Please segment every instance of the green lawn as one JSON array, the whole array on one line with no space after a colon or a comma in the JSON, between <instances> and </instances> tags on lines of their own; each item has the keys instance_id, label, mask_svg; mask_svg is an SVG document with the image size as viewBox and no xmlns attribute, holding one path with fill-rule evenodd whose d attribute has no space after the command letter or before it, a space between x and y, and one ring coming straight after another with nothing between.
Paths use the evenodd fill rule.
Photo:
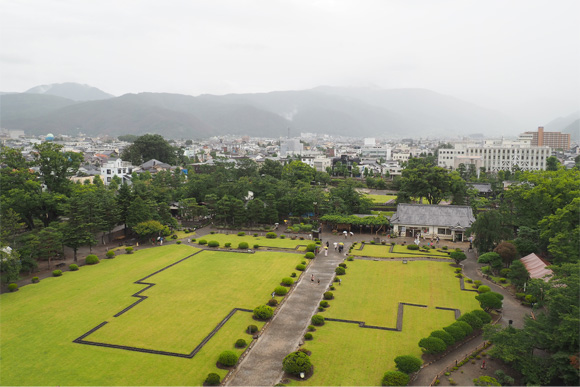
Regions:
<instances>
[{"instance_id":1,"label":"green lawn","mask_svg":"<svg viewBox=\"0 0 580 387\"><path fill-rule=\"evenodd\" d=\"M411 261L405 265L400 262L356 260L348 263L347 274L342 277L342 285L336 287L334 300L330 301L331 306L321 314L326 317L363 321L370 325L395 327L398 303L403 302L427 305L427 308L405 306L402 332L398 332L361 328L356 325L330 321L313 333L315 339L304 346L313 352L311 357L315 370L313 377L299 385L379 385L384 372L395 369L393 360L396 356L410 354L420 357L422 352L416 343L434 330L447 326L454 321L454 312L435 309L436 306L460 309L463 313L480 308L474 293L460 290L459 279L454 276L454 268L445 262Z\"/></svg>"},{"instance_id":2,"label":"green lawn","mask_svg":"<svg viewBox=\"0 0 580 387\"><path fill-rule=\"evenodd\" d=\"M145 287L132 283L197 251L194 247L182 244L145 249L130 255L121 255L112 260L103 260L99 265L82 267L79 272L65 272L62 277L44 279L39 284L23 286L18 292L0 295L1 348L2 352L0 371L2 385L201 385L208 373L215 372L224 377L227 371L216 368L215 363L220 352L227 349L235 350L234 343L238 338L251 339L244 331L248 324L257 324L248 312L237 312L193 359L156 355L124 350L76 344L72 341L104 321L110 322L84 340L184 353L190 353L208 333L235 307L252 309L268 300L272 291L283 277L288 276L302 259L300 255L287 253L258 252L254 254L222 252L203 252L145 280L157 284L141 294L150 297L119 317L113 315L138 300L130 295Z\"/></svg>"},{"instance_id":3,"label":"green lawn","mask_svg":"<svg viewBox=\"0 0 580 387\"><path fill-rule=\"evenodd\" d=\"M289 248L293 249L300 245L303 246L315 242L310 240L301 240L297 238L293 241L288 234L285 239L276 238L272 239L264 237L265 233L261 233L263 236L254 237L253 235L237 236L237 234L209 234L201 237L197 237L196 243L201 239L205 239L206 241L210 241L214 240L220 242L220 247L224 247L225 243L230 242L232 248L237 249L239 242L247 242L251 250L255 244L265 247L272 247ZM305 247L300 247L299 250L305 250Z\"/></svg>"},{"instance_id":4,"label":"green lawn","mask_svg":"<svg viewBox=\"0 0 580 387\"><path fill-rule=\"evenodd\" d=\"M350 255L355 256L361 256L383 258L399 258L422 257L449 258L448 254L444 252L440 252L434 249L432 249L428 252L420 250L409 250L406 246L396 245L395 246L392 253L390 251L390 244L385 245L379 244L375 245L371 244L366 244L362 250L357 249L358 245L352 250Z\"/></svg>"},{"instance_id":5,"label":"green lawn","mask_svg":"<svg viewBox=\"0 0 580 387\"><path fill-rule=\"evenodd\" d=\"M373 201L373 203L381 204L386 203L392 200L395 200L397 196L395 195L382 195L370 194L366 194L365 196Z\"/></svg>"}]
</instances>

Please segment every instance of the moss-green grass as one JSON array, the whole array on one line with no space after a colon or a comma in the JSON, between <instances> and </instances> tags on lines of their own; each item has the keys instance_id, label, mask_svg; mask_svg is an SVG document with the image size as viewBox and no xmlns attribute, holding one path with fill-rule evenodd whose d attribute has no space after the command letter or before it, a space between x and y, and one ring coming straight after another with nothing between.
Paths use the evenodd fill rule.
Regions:
<instances>
[{"instance_id":1,"label":"moss-green grass","mask_svg":"<svg viewBox=\"0 0 580 387\"><path fill-rule=\"evenodd\" d=\"M399 258L422 257L449 258L448 254L444 252L440 252L432 249L428 252L420 250L410 250L405 246L395 245L392 253L390 252L391 244L381 245L365 244L364 248L361 251L356 248L351 251L350 255L383 258Z\"/></svg>"},{"instance_id":2,"label":"moss-green grass","mask_svg":"<svg viewBox=\"0 0 580 387\"><path fill-rule=\"evenodd\" d=\"M396 199L396 195L384 195L370 194L365 195L365 196L373 201L373 203L383 204Z\"/></svg>"},{"instance_id":3,"label":"moss-green grass","mask_svg":"<svg viewBox=\"0 0 580 387\"><path fill-rule=\"evenodd\" d=\"M24 286L18 292L1 295L0 340L2 351L0 370L2 385L201 385L209 372L216 372L223 377L228 372L215 367L218 354L227 349L235 350L234 343L238 338L251 339L244 331L249 324L263 325L253 320L251 313L237 312L193 359L179 358L77 344L72 341L105 320L110 322L105 327L89 336L85 340L188 353L235 307L252 309L268 300L270 294L282 278L288 276L302 257L296 254L264 252L249 254L221 252L203 252L146 280L157 284L142 294L150 297L116 319L112 316L138 299L130 296L145 286L132 283L198 250L182 244L159 247L139 251L131 255L121 255L112 260L103 260L98 265L82 267L78 272L65 272L62 277L45 279L37 284Z\"/></svg>"},{"instance_id":4,"label":"moss-green grass","mask_svg":"<svg viewBox=\"0 0 580 387\"><path fill-rule=\"evenodd\" d=\"M434 330L447 326L454 321L454 312L435 309L436 306L460 309L462 313L480 308L473 293L460 290L459 279L455 277L454 268L445 262L411 261L406 265L400 262L356 260L348 263L347 274L342 277L342 285L336 287L331 305L322 315L326 317L363 321L370 325L395 327L398 303L403 302L428 305L427 308L405 306L402 332L359 328L356 324L328 322L313 333L315 339L305 345L312 353L311 358L316 370L312 378L299 384L314 385L378 385L384 372L396 369L393 360L396 356L409 354L421 357L421 351L417 344L419 340Z\"/></svg>"},{"instance_id":5,"label":"moss-green grass","mask_svg":"<svg viewBox=\"0 0 580 387\"><path fill-rule=\"evenodd\" d=\"M239 242L247 242L251 250L255 244L265 247L274 247L289 248L293 249L300 245L303 246L315 242L308 240L300 240L299 238L292 240L288 235L283 239L278 238L280 237L270 239L265 237L264 235L256 237L252 235L237 236L237 234L219 234L210 234L199 237L197 237L196 244L201 239L208 241L217 241L220 243L220 247L224 247L227 242L231 243L231 248L237 249ZM301 250L305 250L305 246L298 249Z\"/></svg>"}]
</instances>

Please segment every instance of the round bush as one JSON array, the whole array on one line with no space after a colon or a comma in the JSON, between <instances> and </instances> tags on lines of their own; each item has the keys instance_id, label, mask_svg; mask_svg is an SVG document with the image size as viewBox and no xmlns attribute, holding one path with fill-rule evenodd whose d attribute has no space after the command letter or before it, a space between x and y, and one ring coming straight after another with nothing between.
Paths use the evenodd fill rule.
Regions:
<instances>
[{"instance_id":1,"label":"round bush","mask_svg":"<svg viewBox=\"0 0 580 387\"><path fill-rule=\"evenodd\" d=\"M249 248L249 244L246 242L240 242L238 245L238 249L243 249L247 250Z\"/></svg>"},{"instance_id":2,"label":"round bush","mask_svg":"<svg viewBox=\"0 0 580 387\"><path fill-rule=\"evenodd\" d=\"M303 264L298 264L295 269L299 271L304 271L306 270L306 266Z\"/></svg>"},{"instance_id":3,"label":"round bush","mask_svg":"<svg viewBox=\"0 0 580 387\"><path fill-rule=\"evenodd\" d=\"M307 333L304 335L304 339L307 340L311 340L313 339L313 335L311 333Z\"/></svg>"},{"instance_id":4,"label":"round bush","mask_svg":"<svg viewBox=\"0 0 580 387\"><path fill-rule=\"evenodd\" d=\"M506 283L507 281L507 279L502 277L501 279L500 277L499 281L502 283Z\"/></svg>"},{"instance_id":5,"label":"round bush","mask_svg":"<svg viewBox=\"0 0 580 387\"><path fill-rule=\"evenodd\" d=\"M258 237L258 234L257 233L253 233L253 234L254 237Z\"/></svg>"},{"instance_id":6,"label":"round bush","mask_svg":"<svg viewBox=\"0 0 580 387\"><path fill-rule=\"evenodd\" d=\"M407 249L410 250L419 250L419 246L414 244L409 244L411 245L407 245Z\"/></svg>"},{"instance_id":7,"label":"round bush","mask_svg":"<svg viewBox=\"0 0 580 387\"><path fill-rule=\"evenodd\" d=\"M307 252L304 257L308 259L313 259L315 258L315 254L312 252Z\"/></svg>"},{"instance_id":8,"label":"round bush","mask_svg":"<svg viewBox=\"0 0 580 387\"><path fill-rule=\"evenodd\" d=\"M447 332L443 330L437 330L432 332L430 336L438 338L444 341L447 346L452 346L455 342L454 338Z\"/></svg>"},{"instance_id":9,"label":"round bush","mask_svg":"<svg viewBox=\"0 0 580 387\"><path fill-rule=\"evenodd\" d=\"M270 306L274 307L278 305L278 300L274 298L272 298L268 300L267 304Z\"/></svg>"},{"instance_id":10,"label":"round bush","mask_svg":"<svg viewBox=\"0 0 580 387\"><path fill-rule=\"evenodd\" d=\"M69 266L69 270L72 271L77 271L79 270L79 266L75 264L70 264Z\"/></svg>"},{"instance_id":11,"label":"round bush","mask_svg":"<svg viewBox=\"0 0 580 387\"><path fill-rule=\"evenodd\" d=\"M270 319L273 315L273 310L270 306L266 305L263 305L256 307L253 312L255 318L259 319L260 320L266 320Z\"/></svg>"},{"instance_id":12,"label":"round bush","mask_svg":"<svg viewBox=\"0 0 580 387\"><path fill-rule=\"evenodd\" d=\"M477 289L480 294L483 293L490 292L491 290L490 286L482 285L477 288L479 289Z\"/></svg>"},{"instance_id":13,"label":"round bush","mask_svg":"<svg viewBox=\"0 0 580 387\"><path fill-rule=\"evenodd\" d=\"M410 379L408 375L402 372L398 371L387 371L384 375L382 381L382 386L405 386L409 383Z\"/></svg>"},{"instance_id":14,"label":"round bush","mask_svg":"<svg viewBox=\"0 0 580 387\"><path fill-rule=\"evenodd\" d=\"M35 277L37 276L33 277L32 276L31 281L33 283L38 283L40 281L39 277Z\"/></svg>"},{"instance_id":15,"label":"round bush","mask_svg":"<svg viewBox=\"0 0 580 387\"><path fill-rule=\"evenodd\" d=\"M295 272L291 273L290 277L295 278L297 276Z\"/></svg>"},{"instance_id":16,"label":"round bush","mask_svg":"<svg viewBox=\"0 0 580 387\"><path fill-rule=\"evenodd\" d=\"M348 258L347 256L347 261L353 261L354 259L354 257L350 256Z\"/></svg>"},{"instance_id":17,"label":"round bush","mask_svg":"<svg viewBox=\"0 0 580 387\"><path fill-rule=\"evenodd\" d=\"M92 265L97 264L100 262L97 256L92 254L86 257L85 261L87 265Z\"/></svg>"},{"instance_id":18,"label":"round bush","mask_svg":"<svg viewBox=\"0 0 580 387\"><path fill-rule=\"evenodd\" d=\"M176 244L180 244L183 242L181 240L177 240L176 243Z\"/></svg>"},{"instance_id":19,"label":"round bush","mask_svg":"<svg viewBox=\"0 0 580 387\"><path fill-rule=\"evenodd\" d=\"M53 276L55 277L62 276L62 271L60 270L54 270L52 273Z\"/></svg>"},{"instance_id":20,"label":"round bush","mask_svg":"<svg viewBox=\"0 0 580 387\"><path fill-rule=\"evenodd\" d=\"M414 356L410 355L402 355L404 356L399 356L394 359L396 366L399 371L409 374L417 371L421 368L422 360Z\"/></svg>"},{"instance_id":21,"label":"round bush","mask_svg":"<svg viewBox=\"0 0 580 387\"><path fill-rule=\"evenodd\" d=\"M300 373L304 373L306 374L310 372L312 368L312 364L308 355L301 351L297 351L289 354L284 358L283 363L283 368L286 373L296 376L300 376Z\"/></svg>"},{"instance_id":22,"label":"round bush","mask_svg":"<svg viewBox=\"0 0 580 387\"><path fill-rule=\"evenodd\" d=\"M219 385L221 380L219 375L215 373L209 373L204 383L205 385L214 386Z\"/></svg>"},{"instance_id":23,"label":"round bush","mask_svg":"<svg viewBox=\"0 0 580 387\"><path fill-rule=\"evenodd\" d=\"M252 334L258 331L258 327L255 325L249 325L246 330L246 332Z\"/></svg>"},{"instance_id":24,"label":"round bush","mask_svg":"<svg viewBox=\"0 0 580 387\"><path fill-rule=\"evenodd\" d=\"M294 281L292 278L286 277L282 279L281 284L285 286L289 286L293 285Z\"/></svg>"},{"instance_id":25,"label":"round bush","mask_svg":"<svg viewBox=\"0 0 580 387\"><path fill-rule=\"evenodd\" d=\"M470 325L474 330L477 329L481 329L483 326L483 321L476 315L472 313L468 313L463 315L457 320L462 321L464 321Z\"/></svg>"},{"instance_id":26,"label":"round bush","mask_svg":"<svg viewBox=\"0 0 580 387\"><path fill-rule=\"evenodd\" d=\"M225 248L230 248L231 246L231 242L226 242L224 245Z\"/></svg>"},{"instance_id":27,"label":"round bush","mask_svg":"<svg viewBox=\"0 0 580 387\"><path fill-rule=\"evenodd\" d=\"M319 315L313 315L311 319L312 324L316 326L320 326L324 325L325 321L323 316Z\"/></svg>"},{"instance_id":28,"label":"round bush","mask_svg":"<svg viewBox=\"0 0 580 387\"><path fill-rule=\"evenodd\" d=\"M281 239L285 239L285 235L282 234L278 237Z\"/></svg>"},{"instance_id":29,"label":"round bush","mask_svg":"<svg viewBox=\"0 0 580 387\"><path fill-rule=\"evenodd\" d=\"M329 291L325 292L323 296L325 300L330 300L334 298L333 293Z\"/></svg>"},{"instance_id":30,"label":"round bush","mask_svg":"<svg viewBox=\"0 0 580 387\"><path fill-rule=\"evenodd\" d=\"M418 345L422 348L425 353L440 353L446 350L447 347L444 341L438 338L430 336L431 337L424 338L420 340Z\"/></svg>"},{"instance_id":31,"label":"round bush","mask_svg":"<svg viewBox=\"0 0 580 387\"><path fill-rule=\"evenodd\" d=\"M266 233L266 238L271 239L275 239L277 236L277 234L273 232L270 232Z\"/></svg>"},{"instance_id":32,"label":"round bush","mask_svg":"<svg viewBox=\"0 0 580 387\"><path fill-rule=\"evenodd\" d=\"M326 309L324 307L320 306L319 305L318 310L320 312L322 312Z\"/></svg>"},{"instance_id":33,"label":"round bush","mask_svg":"<svg viewBox=\"0 0 580 387\"><path fill-rule=\"evenodd\" d=\"M491 322L491 316L486 312L480 309L469 312L479 318L480 318L484 325Z\"/></svg>"},{"instance_id":34,"label":"round bush","mask_svg":"<svg viewBox=\"0 0 580 387\"><path fill-rule=\"evenodd\" d=\"M207 243L208 247L219 247L220 243L218 241L212 240Z\"/></svg>"},{"instance_id":35,"label":"round bush","mask_svg":"<svg viewBox=\"0 0 580 387\"><path fill-rule=\"evenodd\" d=\"M348 266L344 263L339 263L339 265L338 266L346 269L347 267Z\"/></svg>"},{"instance_id":36,"label":"round bush","mask_svg":"<svg viewBox=\"0 0 580 387\"><path fill-rule=\"evenodd\" d=\"M335 273L338 275L345 275L346 273L346 271L344 267L340 267L340 266L336 268L335 269Z\"/></svg>"},{"instance_id":37,"label":"round bush","mask_svg":"<svg viewBox=\"0 0 580 387\"><path fill-rule=\"evenodd\" d=\"M306 265L307 262L305 261L301 261L302 266L303 265Z\"/></svg>"},{"instance_id":38,"label":"round bush","mask_svg":"<svg viewBox=\"0 0 580 387\"><path fill-rule=\"evenodd\" d=\"M283 296L287 294L288 290L286 287L282 286L277 286L274 290L275 294L279 296Z\"/></svg>"},{"instance_id":39,"label":"round bush","mask_svg":"<svg viewBox=\"0 0 580 387\"><path fill-rule=\"evenodd\" d=\"M500 275L503 277L508 277L508 276L511 271L511 269L507 268L505 268L500 270Z\"/></svg>"},{"instance_id":40,"label":"round bush","mask_svg":"<svg viewBox=\"0 0 580 387\"><path fill-rule=\"evenodd\" d=\"M11 283L8 285L8 289L10 292L14 292L18 290L18 285L15 283Z\"/></svg>"},{"instance_id":41,"label":"round bush","mask_svg":"<svg viewBox=\"0 0 580 387\"><path fill-rule=\"evenodd\" d=\"M334 286L330 286L330 290L335 290L335 287Z\"/></svg>"},{"instance_id":42,"label":"round bush","mask_svg":"<svg viewBox=\"0 0 580 387\"><path fill-rule=\"evenodd\" d=\"M125 248L126 254L132 254L134 250L134 248L130 246L129 246Z\"/></svg>"},{"instance_id":43,"label":"round bush","mask_svg":"<svg viewBox=\"0 0 580 387\"><path fill-rule=\"evenodd\" d=\"M178 238L179 237L175 234L174 233L171 237L171 239L175 239L174 240Z\"/></svg>"},{"instance_id":44,"label":"round bush","mask_svg":"<svg viewBox=\"0 0 580 387\"><path fill-rule=\"evenodd\" d=\"M208 243L206 239L200 239L198 242L198 244L202 245L206 245Z\"/></svg>"},{"instance_id":45,"label":"round bush","mask_svg":"<svg viewBox=\"0 0 580 387\"><path fill-rule=\"evenodd\" d=\"M255 250L259 249L260 245L258 244L254 244L253 247Z\"/></svg>"},{"instance_id":46,"label":"round bush","mask_svg":"<svg viewBox=\"0 0 580 387\"><path fill-rule=\"evenodd\" d=\"M106 256L109 260L110 259L115 257L115 251L111 250L109 250L108 252L107 250Z\"/></svg>"},{"instance_id":47,"label":"round bush","mask_svg":"<svg viewBox=\"0 0 580 387\"><path fill-rule=\"evenodd\" d=\"M306 248L307 252L314 252L316 248L316 244L314 243L310 243L312 244L308 244Z\"/></svg>"},{"instance_id":48,"label":"round bush","mask_svg":"<svg viewBox=\"0 0 580 387\"><path fill-rule=\"evenodd\" d=\"M238 339L235 344L235 347L238 348L245 348L247 346L247 342L243 339Z\"/></svg>"},{"instance_id":49,"label":"round bush","mask_svg":"<svg viewBox=\"0 0 580 387\"><path fill-rule=\"evenodd\" d=\"M452 325L443 328L443 330L450 334L456 342L458 342L464 339L465 335L465 331L460 327L453 324L450 324Z\"/></svg>"},{"instance_id":50,"label":"round bush","mask_svg":"<svg viewBox=\"0 0 580 387\"><path fill-rule=\"evenodd\" d=\"M218 359L218 363L226 367L230 367L234 366L237 362L238 361L238 357L237 353L227 350L229 351L224 351L220 354Z\"/></svg>"},{"instance_id":51,"label":"round bush","mask_svg":"<svg viewBox=\"0 0 580 387\"><path fill-rule=\"evenodd\" d=\"M329 305L328 301L322 300L324 301L321 301L319 305L324 308L327 308Z\"/></svg>"},{"instance_id":52,"label":"round bush","mask_svg":"<svg viewBox=\"0 0 580 387\"><path fill-rule=\"evenodd\" d=\"M245 236L245 232L241 231L236 234L239 236Z\"/></svg>"},{"instance_id":53,"label":"round bush","mask_svg":"<svg viewBox=\"0 0 580 387\"><path fill-rule=\"evenodd\" d=\"M316 329L313 325L309 325L307 329L312 332L312 331L316 331Z\"/></svg>"}]
</instances>

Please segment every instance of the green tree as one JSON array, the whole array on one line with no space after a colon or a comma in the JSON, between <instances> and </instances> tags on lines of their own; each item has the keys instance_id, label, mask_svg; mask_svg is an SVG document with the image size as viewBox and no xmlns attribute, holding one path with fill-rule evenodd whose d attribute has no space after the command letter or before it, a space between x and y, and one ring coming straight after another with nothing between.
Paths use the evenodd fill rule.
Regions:
<instances>
[{"instance_id":1,"label":"green tree","mask_svg":"<svg viewBox=\"0 0 580 387\"><path fill-rule=\"evenodd\" d=\"M557 171L560 164L559 160L554 156L551 156L546 159L546 171Z\"/></svg>"},{"instance_id":2,"label":"green tree","mask_svg":"<svg viewBox=\"0 0 580 387\"><path fill-rule=\"evenodd\" d=\"M83 160L83 153L67 152L63 151L63 146L55 143L46 142L34 146L34 163L39 167L40 177L42 181L46 186L49 192L60 193L68 193L71 185L69 178L76 174L80 165Z\"/></svg>"},{"instance_id":3,"label":"green tree","mask_svg":"<svg viewBox=\"0 0 580 387\"><path fill-rule=\"evenodd\" d=\"M508 272L508 277L510 280L517 288L522 289L524 285L529 279L529 273L525 267L525 266L519 259L511 263L509 274Z\"/></svg>"},{"instance_id":4,"label":"green tree","mask_svg":"<svg viewBox=\"0 0 580 387\"><path fill-rule=\"evenodd\" d=\"M0 246L0 271L1 271L5 281L9 283L17 281L19 278L19 274L22 267L21 262L20 255L18 251L7 246Z\"/></svg>"},{"instance_id":5,"label":"green tree","mask_svg":"<svg viewBox=\"0 0 580 387\"><path fill-rule=\"evenodd\" d=\"M125 233L127 226L127 220L129 217L129 210L134 197L131 189L128 184L124 183L120 187L115 198L117 208L119 217L118 221L125 226Z\"/></svg>"},{"instance_id":6,"label":"green tree","mask_svg":"<svg viewBox=\"0 0 580 387\"><path fill-rule=\"evenodd\" d=\"M502 309L502 303L503 297L501 294L493 292L486 292L480 294L475 297L480 303L481 308L485 310L485 311L489 311L493 309Z\"/></svg>"},{"instance_id":7,"label":"green tree","mask_svg":"<svg viewBox=\"0 0 580 387\"><path fill-rule=\"evenodd\" d=\"M408 196L415 197L425 197L429 204L438 204L444 199L449 197L452 193L451 178L447 170L443 168L431 165L426 163L422 164L411 158L408 167L403 170L400 182L401 186L400 190Z\"/></svg>"},{"instance_id":8,"label":"green tree","mask_svg":"<svg viewBox=\"0 0 580 387\"><path fill-rule=\"evenodd\" d=\"M501 269L503 266L503 262L501 257L498 253L494 252L488 252L490 253L485 253L479 256L477 263L485 264L485 263L489 264L493 272L497 274Z\"/></svg>"},{"instance_id":9,"label":"green tree","mask_svg":"<svg viewBox=\"0 0 580 387\"><path fill-rule=\"evenodd\" d=\"M515 246L511 243L507 242L501 242L493 251L499 255L504 263L507 268L516 258L517 256L517 250Z\"/></svg>"},{"instance_id":10,"label":"green tree","mask_svg":"<svg viewBox=\"0 0 580 387\"><path fill-rule=\"evenodd\" d=\"M121 155L122 160L130 161L134 165L139 165L152 159L155 159L174 166L177 162L178 156L177 158L178 149L170 145L161 135L155 134L147 134L137 138L129 147L125 148Z\"/></svg>"},{"instance_id":11,"label":"green tree","mask_svg":"<svg viewBox=\"0 0 580 387\"><path fill-rule=\"evenodd\" d=\"M474 242L475 247L477 248L479 252L488 252L492 250L503 240L510 237L510 230L504 224L502 214L496 210L488 210L490 211L483 212L478 215L476 220L472 225L470 231L476 235Z\"/></svg>"},{"instance_id":12,"label":"green tree","mask_svg":"<svg viewBox=\"0 0 580 387\"><path fill-rule=\"evenodd\" d=\"M156 235L164 235L169 234L169 228L166 226L155 220L150 220L142 222L137 224L132 228L135 233L142 239L147 239L152 237Z\"/></svg>"},{"instance_id":13,"label":"green tree","mask_svg":"<svg viewBox=\"0 0 580 387\"><path fill-rule=\"evenodd\" d=\"M457 265L464 260L468 258L467 257L465 254L465 253L458 251L454 251L450 253L450 257L455 261Z\"/></svg>"},{"instance_id":14,"label":"green tree","mask_svg":"<svg viewBox=\"0 0 580 387\"><path fill-rule=\"evenodd\" d=\"M549 215L540 221L538 224L541 230L540 234L541 238L547 246L547 250L554 258L555 263L571 262L572 263L579 262L580 258L580 197L576 197L568 204L563 207L556 210L555 214Z\"/></svg>"},{"instance_id":15,"label":"green tree","mask_svg":"<svg viewBox=\"0 0 580 387\"><path fill-rule=\"evenodd\" d=\"M149 205L138 195L132 202L129 206L126 221L128 227L132 228L138 224L153 219L152 211Z\"/></svg>"},{"instance_id":16,"label":"green tree","mask_svg":"<svg viewBox=\"0 0 580 387\"><path fill-rule=\"evenodd\" d=\"M44 260L48 262L48 269L52 268L51 267L51 263L52 259L62 254L63 248L63 236L59 229L55 227L46 227L41 230L38 234L38 259Z\"/></svg>"},{"instance_id":17,"label":"green tree","mask_svg":"<svg viewBox=\"0 0 580 387\"><path fill-rule=\"evenodd\" d=\"M288 181L294 185L299 180L309 184L314 179L315 173L315 169L300 161L294 160L288 164L283 167L282 172L281 178Z\"/></svg>"}]
</instances>

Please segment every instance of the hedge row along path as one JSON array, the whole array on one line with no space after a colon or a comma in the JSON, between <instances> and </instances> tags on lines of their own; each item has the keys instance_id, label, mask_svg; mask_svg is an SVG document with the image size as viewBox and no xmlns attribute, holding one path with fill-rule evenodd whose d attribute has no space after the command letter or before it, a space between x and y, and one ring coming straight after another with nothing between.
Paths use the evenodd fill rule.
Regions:
<instances>
[{"instance_id":1,"label":"hedge row along path","mask_svg":"<svg viewBox=\"0 0 580 387\"><path fill-rule=\"evenodd\" d=\"M88 345L119 349L159 355L187 358L193 358L203 347L225 324L235 313L239 311L252 313L254 310L241 308L233 308L227 316L189 353L182 353L172 352L143 348L128 346L99 342L84 340L89 336L106 325L108 321L103 322L82 335L73 341L74 343ZM155 272L134 282L134 284L143 285L147 286L132 295L132 297L138 298L138 300L114 315L114 317L119 317L147 299L148 296L139 295L148 290L155 285L155 283L143 281L178 264L204 251L202 249Z\"/></svg>"}]
</instances>

